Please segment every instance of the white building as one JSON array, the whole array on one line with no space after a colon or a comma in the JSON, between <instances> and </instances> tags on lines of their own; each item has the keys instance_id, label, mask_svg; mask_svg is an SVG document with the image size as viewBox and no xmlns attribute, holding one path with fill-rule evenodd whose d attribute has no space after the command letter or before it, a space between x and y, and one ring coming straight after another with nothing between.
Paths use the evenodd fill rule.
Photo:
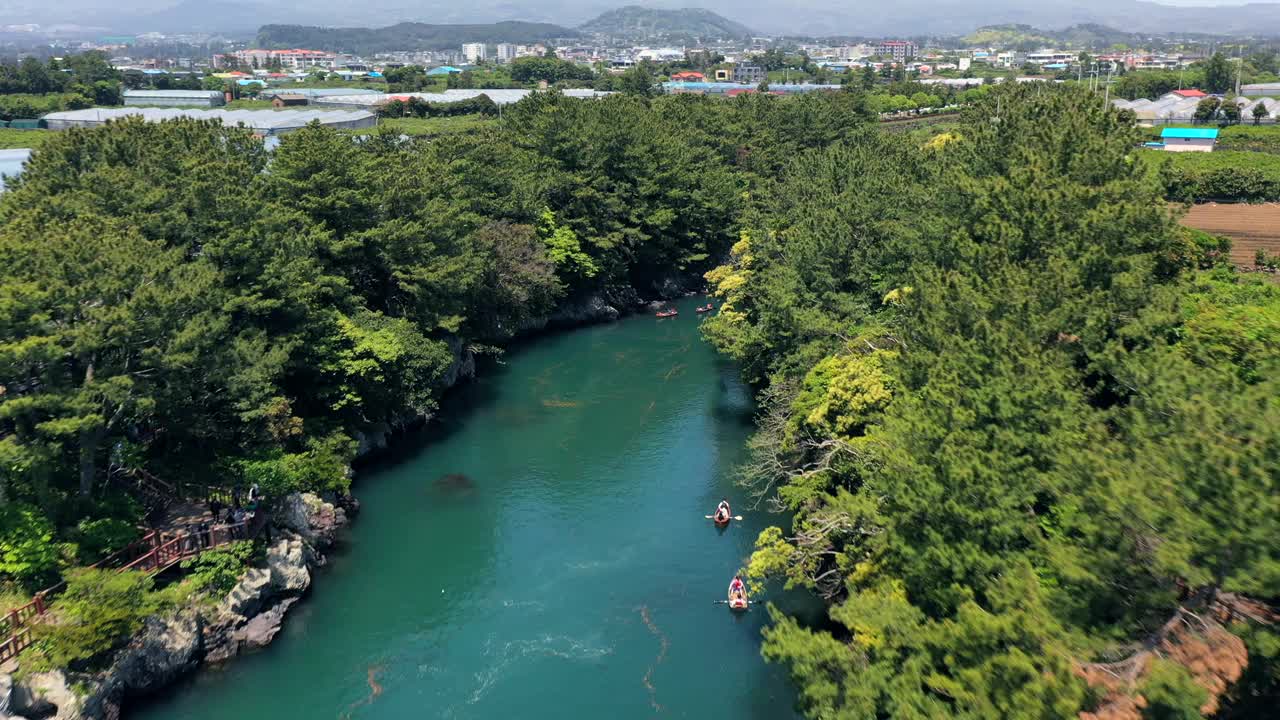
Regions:
<instances>
[{"instance_id":1,"label":"white building","mask_svg":"<svg viewBox=\"0 0 1280 720\"><path fill-rule=\"evenodd\" d=\"M132 107L128 108L97 108L49 113L43 117L50 130L63 130L75 127L90 128L129 116L138 116L149 123L180 118L218 121L228 127L242 126L261 136L281 135L300 129L312 122L338 129L356 129L371 128L377 126L377 116L367 110L341 111L294 110L244 110L153 108Z\"/></svg>"},{"instance_id":2,"label":"white building","mask_svg":"<svg viewBox=\"0 0 1280 720\"><path fill-rule=\"evenodd\" d=\"M499 62L509 62L515 59L518 55L518 49L516 45L508 43L501 43L496 46L496 57Z\"/></svg>"},{"instance_id":3,"label":"white building","mask_svg":"<svg viewBox=\"0 0 1280 720\"><path fill-rule=\"evenodd\" d=\"M266 68L278 60L281 66L287 70L294 70L303 71L315 67L330 69L336 65L336 54L322 51L303 49L276 50L248 49L233 53L234 57L243 65L260 68Z\"/></svg>"},{"instance_id":4,"label":"white building","mask_svg":"<svg viewBox=\"0 0 1280 720\"><path fill-rule=\"evenodd\" d=\"M481 43L467 43L462 45L462 53L467 63L476 64L484 61L487 57L487 49L485 44Z\"/></svg>"},{"instance_id":5,"label":"white building","mask_svg":"<svg viewBox=\"0 0 1280 720\"><path fill-rule=\"evenodd\" d=\"M216 90L209 91L197 90L125 90L122 95L125 106L209 107L220 106L224 104L224 92Z\"/></svg>"},{"instance_id":6,"label":"white building","mask_svg":"<svg viewBox=\"0 0 1280 720\"><path fill-rule=\"evenodd\" d=\"M1023 63L1027 61L1028 57L1025 53L1014 51L1006 51L997 53L993 64L997 67L1007 68L1020 67Z\"/></svg>"},{"instance_id":7,"label":"white building","mask_svg":"<svg viewBox=\"0 0 1280 720\"><path fill-rule=\"evenodd\" d=\"M876 45L875 54L881 56L891 58L896 62L903 62L914 57L919 49L914 42L907 41L885 40Z\"/></svg>"},{"instance_id":8,"label":"white building","mask_svg":"<svg viewBox=\"0 0 1280 720\"><path fill-rule=\"evenodd\" d=\"M1064 51L1049 49L1044 49L1026 54L1026 61L1042 66L1046 65L1061 64L1070 65L1074 63L1078 58L1076 54L1068 51Z\"/></svg>"}]
</instances>

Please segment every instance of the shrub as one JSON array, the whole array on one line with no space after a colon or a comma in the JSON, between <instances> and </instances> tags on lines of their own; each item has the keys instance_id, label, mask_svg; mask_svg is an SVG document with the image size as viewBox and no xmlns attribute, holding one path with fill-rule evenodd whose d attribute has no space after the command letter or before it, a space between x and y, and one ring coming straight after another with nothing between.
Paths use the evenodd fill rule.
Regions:
<instances>
[{"instance_id":1,"label":"shrub","mask_svg":"<svg viewBox=\"0 0 1280 720\"><path fill-rule=\"evenodd\" d=\"M107 652L119 646L141 629L147 617L173 605L173 597L166 593L155 592L152 578L142 573L84 568L68 573L67 590L57 600L54 613L55 622L35 625L36 646L27 663L34 670L53 668L94 669L99 668Z\"/></svg>"},{"instance_id":2,"label":"shrub","mask_svg":"<svg viewBox=\"0 0 1280 720\"><path fill-rule=\"evenodd\" d=\"M1202 716L1199 709L1207 699L1207 691L1197 684L1185 668L1173 662L1157 658L1152 664L1150 672L1139 690L1148 702L1143 712L1143 717L1153 720L1199 720Z\"/></svg>"},{"instance_id":3,"label":"shrub","mask_svg":"<svg viewBox=\"0 0 1280 720\"><path fill-rule=\"evenodd\" d=\"M1280 157L1261 153L1226 151L1217 151L1210 153L1170 153L1159 161L1163 163L1160 175L1168 198L1175 201L1192 202L1215 201L1260 202L1280 200Z\"/></svg>"},{"instance_id":4,"label":"shrub","mask_svg":"<svg viewBox=\"0 0 1280 720\"><path fill-rule=\"evenodd\" d=\"M224 595L234 588L254 556L256 547L252 541L241 540L203 553L192 559L183 561L180 566L190 573L189 580L194 591L219 597Z\"/></svg>"},{"instance_id":5,"label":"shrub","mask_svg":"<svg viewBox=\"0 0 1280 720\"><path fill-rule=\"evenodd\" d=\"M61 563L58 549L54 542L54 528L51 522L34 507L18 504L10 504L0 508L0 578L9 577L27 590L36 590L56 581Z\"/></svg>"},{"instance_id":6,"label":"shrub","mask_svg":"<svg viewBox=\"0 0 1280 720\"><path fill-rule=\"evenodd\" d=\"M339 432L327 437L309 440L306 451L298 453L277 453L240 461L236 465L245 485L258 484L265 495L277 497L296 491L333 492L346 492L350 483L348 465L354 456L356 443Z\"/></svg>"},{"instance_id":7,"label":"shrub","mask_svg":"<svg viewBox=\"0 0 1280 720\"><path fill-rule=\"evenodd\" d=\"M132 523L118 518L103 518L99 519L84 519L77 524L75 536L78 542L78 556L81 562L90 564L118 550L122 549L138 538L138 530Z\"/></svg>"}]
</instances>

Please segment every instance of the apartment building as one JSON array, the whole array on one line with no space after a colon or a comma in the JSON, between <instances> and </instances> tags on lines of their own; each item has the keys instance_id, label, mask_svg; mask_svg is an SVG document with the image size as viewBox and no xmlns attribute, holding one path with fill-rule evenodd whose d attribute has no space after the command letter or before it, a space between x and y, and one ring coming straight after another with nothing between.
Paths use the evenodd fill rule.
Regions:
<instances>
[{"instance_id":1,"label":"apartment building","mask_svg":"<svg viewBox=\"0 0 1280 720\"><path fill-rule=\"evenodd\" d=\"M467 43L462 45L462 53L467 63L474 64L480 63L487 59L487 49L485 44L481 43Z\"/></svg>"}]
</instances>

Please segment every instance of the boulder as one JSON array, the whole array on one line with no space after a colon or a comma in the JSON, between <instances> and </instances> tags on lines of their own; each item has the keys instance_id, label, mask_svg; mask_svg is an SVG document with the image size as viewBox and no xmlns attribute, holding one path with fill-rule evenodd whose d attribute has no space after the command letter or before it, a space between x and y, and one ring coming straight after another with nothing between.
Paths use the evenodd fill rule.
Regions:
<instances>
[{"instance_id":1,"label":"boulder","mask_svg":"<svg viewBox=\"0 0 1280 720\"><path fill-rule=\"evenodd\" d=\"M276 524L294 532L309 544L318 548L325 548L333 543L339 530L347 525L348 521L344 510L310 493L294 493L284 497L273 514Z\"/></svg>"},{"instance_id":2,"label":"boulder","mask_svg":"<svg viewBox=\"0 0 1280 720\"><path fill-rule=\"evenodd\" d=\"M242 647L255 648L264 647L270 643L281 628L284 617L290 607L298 601L298 597L293 597L284 600L271 608L257 615L234 633L233 640Z\"/></svg>"},{"instance_id":3,"label":"boulder","mask_svg":"<svg viewBox=\"0 0 1280 720\"><path fill-rule=\"evenodd\" d=\"M454 359L450 366L443 374L441 381L444 387L451 387L464 380L474 378L476 371L475 354L470 350L470 345L461 338L454 336L448 336L447 343Z\"/></svg>"},{"instance_id":4,"label":"boulder","mask_svg":"<svg viewBox=\"0 0 1280 720\"><path fill-rule=\"evenodd\" d=\"M5 720L10 717L10 713L12 710L11 697L13 689L13 681L11 676L4 673L0 673L0 720Z\"/></svg>"},{"instance_id":5,"label":"boulder","mask_svg":"<svg viewBox=\"0 0 1280 720\"><path fill-rule=\"evenodd\" d=\"M548 327L568 327L616 321L621 313L617 308L607 302L602 296L593 294L581 300L564 305L549 316L543 326Z\"/></svg>"},{"instance_id":6,"label":"boulder","mask_svg":"<svg viewBox=\"0 0 1280 720\"><path fill-rule=\"evenodd\" d=\"M11 713L26 718L51 718L55 720L81 720L85 717L82 713L83 701L70 687L66 677L60 670L33 675L22 682L13 684L10 695Z\"/></svg>"},{"instance_id":7,"label":"boulder","mask_svg":"<svg viewBox=\"0 0 1280 720\"><path fill-rule=\"evenodd\" d=\"M268 548L266 560L269 574L271 591L276 594L301 594L310 587L311 577L308 565L308 550L300 537L291 535L282 538Z\"/></svg>"},{"instance_id":8,"label":"boulder","mask_svg":"<svg viewBox=\"0 0 1280 720\"><path fill-rule=\"evenodd\" d=\"M250 568L241 578L240 582L230 591L219 607L219 615L243 618L255 613L263 606L263 600L271 585L272 575L268 569Z\"/></svg>"},{"instance_id":9,"label":"boulder","mask_svg":"<svg viewBox=\"0 0 1280 720\"><path fill-rule=\"evenodd\" d=\"M171 683L183 674L195 668L201 657L203 620L195 609L188 609L167 617L148 617L144 631L131 645L119 654L108 673L107 683L112 695L143 695L152 693Z\"/></svg>"},{"instance_id":10,"label":"boulder","mask_svg":"<svg viewBox=\"0 0 1280 720\"><path fill-rule=\"evenodd\" d=\"M357 442L356 458L363 458L374 452L386 449L389 444L389 439L394 429L388 422L378 422L353 433L354 438Z\"/></svg>"}]
</instances>

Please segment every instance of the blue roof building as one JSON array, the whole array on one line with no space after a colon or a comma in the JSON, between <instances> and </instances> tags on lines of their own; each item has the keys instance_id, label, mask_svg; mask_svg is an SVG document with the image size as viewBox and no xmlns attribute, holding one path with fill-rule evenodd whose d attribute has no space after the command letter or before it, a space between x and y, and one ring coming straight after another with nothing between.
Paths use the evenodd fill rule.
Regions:
<instances>
[{"instance_id":1,"label":"blue roof building","mask_svg":"<svg viewBox=\"0 0 1280 720\"><path fill-rule=\"evenodd\" d=\"M1166 140L1170 138L1181 139L1209 139L1216 140L1220 131L1216 128L1171 128L1167 127L1162 129L1161 137Z\"/></svg>"},{"instance_id":2,"label":"blue roof building","mask_svg":"<svg viewBox=\"0 0 1280 720\"><path fill-rule=\"evenodd\" d=\"M460 69L452 66L441 66L430 69L426 73L427 76L438 76L463 72Z\"/></svg>"},{"instance_id":3,"label":"blue roof building","mask_svg":"<svg viewBox=\"0 0 1280 720\"><path fill-rule=\"evenodd\" d=\"M1161 132L1161 138L1165 151L1172 151L1176 152L1187 151L1209 152L1214 149L1219 132L1218 128L1190 128L1164 127Z\"/></svg>"}]
</instances>

